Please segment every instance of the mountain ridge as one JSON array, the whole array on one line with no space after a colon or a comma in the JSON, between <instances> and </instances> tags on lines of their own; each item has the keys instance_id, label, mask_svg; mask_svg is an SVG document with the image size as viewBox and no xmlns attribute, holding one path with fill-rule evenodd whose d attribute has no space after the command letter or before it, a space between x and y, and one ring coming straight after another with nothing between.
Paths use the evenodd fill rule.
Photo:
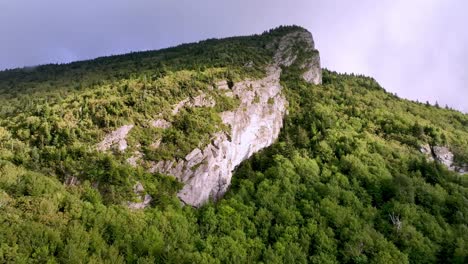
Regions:
<instances>
[{"instance_id":1,"label":"mountain ridge","mask_svg":"<svg viewBox=\"0 0 468 264\"><path fill-rule=\"evenodd\" d=\"M108 261L114 263L403 263L466 262L468 249L468 184L466 174L450 170L468 164L468 114L405 100L385 91L373 78L351 74L340 74L320 67L318 53L308 40L300 37L311 34L302 28L285 26L257 35L208 41L176 47L169 50L115 57L105 60L89 61L72 65L44 67L28 72L0 72L0 224L0 262L100 263ZM214 137L226 143L224 154L234 153L239 143L245 144L232 159L221 155L223 161L242 161L237 167L221 163L227 173L206 185L206 177L199 177L200 190L213 190L194 197L192 206L182 205L180 195L191 179L178 180L174 177L151 169L160 162L163 173L184 164L194 169L187 179L211 166L202 162L206 151L215 157ZM280 43L287 34L299 36ZM275 56L276 50L282 50L284 55Z\"/></svg>"},{"instance_id":2,"label":"mountain ridge","mask_svg":"<svg viewBox=\"0 0 468 264\"><path fill-rule=\"evenodd\" d=\"M233 170L244 160L263 148L272 144L276 139L282 126L282 120L286 111L287 101L281 93L281 87L279 83L281 71L280 66L290 66L297 60L298 54L294 54L294 46L301 42L305 43L306 51L315 54L299 66L305 70L303 78L308 82L317 84L321 83L321 77L320 60L314 46L312 35L308 31L296 30L281 37L278 41L272 65L267 65L267 76L260 80L249 80L233 83L231 87L227 86L227 81L220 81L221 85L216 85L215 89L228 91L229 96L238 98L242 102L237 109L220 113L223 122L230 127L232 133L215 133L210 144L201 148L195 148L181 160L165 160L152 163L151 172L158 172L172 175L185 184L184 188L179 192L179 196L184 203L195 206L200 206L211 198L218 199L224 194L229 186ZM211 98L207 98L203 93L192 99L201 98L207 100L205 104L194 102L192 106L204 106L213 107L217 103ZM177 103L171 114L178 114L179 109L189 102L189 98ZM137 150L130 160L135 163L144 156ZM160 117L157 121L165 124L166 128L171 126L171 123Z\"/></svg>"}]
</instances>

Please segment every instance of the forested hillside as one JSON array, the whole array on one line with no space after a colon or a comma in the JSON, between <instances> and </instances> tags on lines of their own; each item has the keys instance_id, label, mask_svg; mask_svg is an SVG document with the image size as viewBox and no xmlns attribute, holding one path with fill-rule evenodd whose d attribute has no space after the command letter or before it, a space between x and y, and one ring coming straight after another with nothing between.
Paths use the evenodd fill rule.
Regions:
<instances>
[{"instance_id":1,"label":"forested hillside","mask_svg":"<svg viewBox=\"0 0 468 264\"><path fill-rule=\"evenodd\" d=\"M455 163L461 167L468 163L468 115L452 110L404 100L387 92L372 78L324 70L322 86L303 81L300 61L282 69L281 84L290 105L279 140L240 165L234 174L232 185L224 198L197 208L182 205L176 195L183 185L170 176L149 172L145 167L134 167L126 162L131 152L98 152L95 146L105 134L131 122L137 126L129 135L129 146L140 144L145 155L158 159L185 156L188 151L209 141L211 133L227 129L216 114L234 107L239 103L235 98L219 95L210 89L217 81L227 79L229 85L247 78L258 79L265 75L265 68L273 58L272 40L300 27L281 27L259 35L205 41L157 51L135 53L61 65L49 65L0 72L0 263L426 263L468 263L468 175L455 172L421 152L421 145L446 146L454 153ZM194 96L200 89L216 99L216 107L185 110L178 116L170 116L171 106L186 97ZM127 201L138 200L133 189L137 180L153 198L150 206L141 210L128 209ZM148 121L161 114L175 125L165 130L149 128ZM152 137L162 137L161 148L152 148ZM72 184L67 181L72 177L79 181Z\"/></svg>"}]
</instances>

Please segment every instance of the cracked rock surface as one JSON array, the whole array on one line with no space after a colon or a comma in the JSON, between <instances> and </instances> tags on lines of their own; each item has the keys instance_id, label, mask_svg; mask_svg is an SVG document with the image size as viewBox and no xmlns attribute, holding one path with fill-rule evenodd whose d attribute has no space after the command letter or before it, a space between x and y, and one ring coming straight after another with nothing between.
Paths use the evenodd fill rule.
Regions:
<instances>
[{"instance_id":1,"label":"cracked rock surface","mask_svg":"<svg viewBox=\"0 0 468 264\"><path fill-rule=\"evenodd\" d=\"M229 125L231 129L230 133L219 132L213 136L211 144L202 149L195 149L182 160L176 161L164 161L154 162L151 171L172 175L185 184L183 189L177 194L184 203L197 207L201 205L210 199L219 199L228 189L234 169L243 161L262 149L271 145L278 137L283 124L283 119L287 111L288 102L282 92L282 88L280 84L281 66L291 66L299 56L295 52L294 46L299 43L315 55L307 59L301 67L305 70L303 77L308 83L321 84L321 75L320 60L311 35L308 31L298 31L283 36L278 42L273 64L267 70L267 76L259 80L246 80L235 84L232 88L232 96L238 97L241 103L237 109L221 113L223 123ZM226 80L216 84L219 90L229 90ZM184 102L180 105L188 103Z\"/></svg>"}]
</instances>

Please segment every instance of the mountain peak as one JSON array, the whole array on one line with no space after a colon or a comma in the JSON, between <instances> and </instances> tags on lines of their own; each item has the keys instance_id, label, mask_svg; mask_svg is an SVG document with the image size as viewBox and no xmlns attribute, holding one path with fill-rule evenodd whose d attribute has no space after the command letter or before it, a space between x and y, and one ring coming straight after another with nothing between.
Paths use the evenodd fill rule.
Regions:
<instances>
[{"instance_id":1,"label":"mountain peak","mask_svg":"<svg viewBox=\"0 0 468 264\"><path fill-rule=\"evenodd\" d=\"M274 34L278 32L282 34L280 38L273 42L276 49L274 57L274 60L277 65L289 67L296 63L298 68L303 71L302 77L309 83L320 84L322 80L319 51L315 49L315 45L312 34L307 30L301 27L295 26L286 26L271 30L269 34Z\"/></svg>"}]
</instances>

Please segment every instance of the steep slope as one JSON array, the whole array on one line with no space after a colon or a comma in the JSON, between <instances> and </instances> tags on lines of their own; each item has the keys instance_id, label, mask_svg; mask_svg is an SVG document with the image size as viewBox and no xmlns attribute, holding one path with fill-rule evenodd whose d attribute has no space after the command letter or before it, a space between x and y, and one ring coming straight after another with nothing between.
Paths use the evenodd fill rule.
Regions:
<instances>
[{"instance_id":1,"label":"steep slope","mask_svg":"<svg viewBox=\"0 0 468 264\"><path fill-rule=\"evenodd\" d=\"M277 43L273 42L270 44L278 46L272 64L267 66L267 76L259 80L248 80L235 83L231 89L221 87L228 82L221 82L221 86L216 86L218 90L233 90L228 92L231 97L239 98L240 104L236 109L221 113L222 122L230 127L230 131L214 134L210 144L202 149L198 148L193 150L182 160L159 161L152 166L151 171L164 173L175 176L184 183L184 188L180 191L179 196L185 203L195 206L200 206L210 198L217 199L225 193L230 183L233 170L243 161L262 149L271 145L277 138L282 127L287 105L287 101L281 90L280 80L281 66L291 66L299 56L303 56L303 61L301 67L305 72L303 77L306 81L317 84L321 83L321 69L318 54L315 50L312 35L308 32L301 30L296 30L281 37ZM298 54L299 49L294 46L306 48L304 54ZM313 54L305 54L309 51Z\"/></svg>"},{"instance_id":2,"label":"steep slope","mask_svg":"<svg viewBox=\"0 0 468 264\"><path fill-rule=\"evenodd\" d=\"M265 132L265 143L260 143L250 151L239 152L221 172L211 172L203 181L212 182L211 186L199 187L185 201L196 206L207 200L209 195L220 196L227 188L232 169L240 162L255 151L272 143L279 132L285 108L284 99L279 92L279 68L284 62L274 60L295 60L300 54L303 58L303 67L319 80L320 72L319 60L310 33L300 27L282 27L260 35L219 40L209 40L194 44L187 44L165 50L135 53L61 65L46 65L33 68L17 69L0 72L1 129L5 139L2 157L29 168L53 175L64 182L75 182L92 181L112 202L120 202L133 197L133 185L142 178L137 175L117 175L113 182L107 170L98 167L111 161L126 170L127 162L148 171L171 172L183 182L196 180L182 161L197 149L205 150L211 142L238 137L252 122L248 121L249 115L238 109L248 107L251 111L274 109L267 122L256 130ZM254 99L243 94L247 84L255 86L258 91L253 91ZM182 164L177 173L169 164ZM222 190L214 190L220 182L225 182ZM219 162L210 164L210 171L214 166L222 167ZM240 119L245 119L245 125L237 124ZM191 161L189 166L201 166ZM258 84L272 86L264 88Z\"/></svg>"},{"instance_id":3,"label":"steep slope","mask_svg":"<svg viewBox=\"0 0 468 264\"><path fill-rule=\"evenodd\" d=\"M387 92L372 78L320 70L318 55L309 32L299 27L281 27L259 35L204 41L159 51L143 52L63 65L51 65L0 72L0 263L44 262L55 263L355 263L466 263L468 259L468 180L461 171L468 163L468 116L459 112L401 99ZM180 199L199 207L181 205ZM215 202L205 200L225 195Z\"/></svg>"},{"instance_id":4,"label":"steep slope","mask_svg":"<svg viewBox=\"0 0 468 264\"><path fill-rule=\"evenodd\" d=\"M282 125L283 117L286 111L287 102L281 92L281 87L279 83L280 70L272 68L267 77L257 81L245 81L234 84L231 94L240 99L241 103L236 109L220 113L223 123L230 127L229 131L213 134L212 142L202 149L197 148L190 152L185 158L178 161L160 161L154 164L151 170L175 176L184 183L184 188L180 191L179 196L185 203L196 206L203 204L211 197L217 199L225 193L231 181L232 172L237 165L261 149L270 145L277 139Z\"/></svg>"},{"instance_id":5,"label":"steep slope","mask_svg":"<svg viewBox=\"0 0 468 264\"><path fill-rule=\"evenodd\" d=\"M299 27L278 29L262 35L221 40L213 40L160 51L105 58L61 66L41 66L36 69L13 70L1 73L0 92L7 106L2 109L6 118L3 125L16 140L29 141L30 150L26 147L25 152L35 151L38 162L51 162L47 155L58 155L65 150L65 157L61 156L58 164L47 164L65 182L77 182L95 177L95 175L85 175L89 161L82 156L101 155L94 150L115 155L118 161L140 167L153 173L158 172L176 177L184 186L179 195L182 201L198 207L209 199L221 197L228 188L234 168L257 151L272 144L278 136L287 104L279 82L282 66L289 66L300 58L305 80L319 84L321 71L319 57L310 33ZM125 67L132 63L139 65L139 71ZM93 179L97 184L109 185L107 180ZM137 183L135 177L130 177L124 181ZM49 79L43 79L42 72L50 73ZM19 97L13 97L18 90L25 91ZM220 57L204 58L205 54L214 55ZM127 192L131 194L131 186L126 186ZM103 76L95 81L96 73ZM193 57L192 53L203 53L199 56ZM77 74L83 79L74 79ZM32 162L27 158L23 163ZM75 163L68 166L62 163Z\"/></svg>"}]
</instances>

